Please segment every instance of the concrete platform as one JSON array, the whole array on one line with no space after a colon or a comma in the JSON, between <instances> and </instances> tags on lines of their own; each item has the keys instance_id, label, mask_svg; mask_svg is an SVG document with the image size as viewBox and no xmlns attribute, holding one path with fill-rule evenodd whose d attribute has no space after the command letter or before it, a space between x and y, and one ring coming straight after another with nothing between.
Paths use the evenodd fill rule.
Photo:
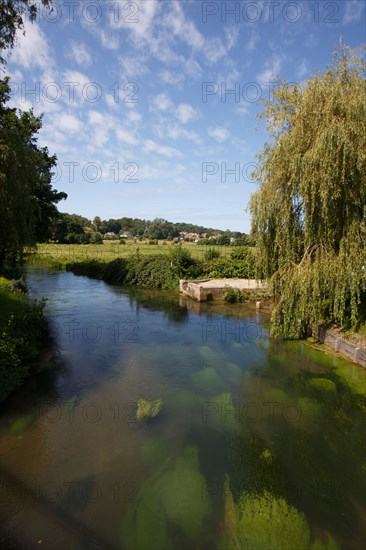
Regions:
<instances>
[{"instance_id":1,"label":"concrete platform","mask_svg":"<svg viewBox=\"0 0 366 550\"><path fill-rule=\"evenodd\" d=\"M237 290L253 291L253 299L257 299L254 296L260 294L264 294L267 289L266 283L250 279L221 279L207 280L180 280L180 293L193 299L198 301L219 300L223 300L227 289L230 288Z\"/></svg>"}]
</instances>

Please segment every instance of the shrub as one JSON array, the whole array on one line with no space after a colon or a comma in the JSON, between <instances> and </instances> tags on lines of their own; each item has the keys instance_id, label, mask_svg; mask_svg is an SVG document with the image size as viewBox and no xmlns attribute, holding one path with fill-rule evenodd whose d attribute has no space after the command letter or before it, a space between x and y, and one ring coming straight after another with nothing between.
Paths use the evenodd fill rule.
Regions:
<instances>
[{"instance_id":1,"label":"shrub","mask_svg":"<svg viewBox=\"0 0 366 550\"><path fill-rule=\"evenodd\" d=\"M210 261L215 259L220 258L221 255L219 251L213 248L209 248L204 254L204 258L206 261Z\"/></svg>"},{"instance_id":2,"label":"shrub","mask_svg":"<svg viewBox=\"0 0 366 550\"><path fill-rule=\"evenodd\" d=\"M221 258L212 262L209 267L209 278L256 278L255 265L247 262L243 260L228 258Z\"/></svg>"},{"instance_id":3,"label":"shrub","mask_svg":"<svg viewBox=\"0 0 366 550\"><path fill-rule=\"evenodd\" d=\"M225 291L224 298L225 302L232 303L238 303L246 301L242 293L239 289L236 290L230 287Z\"/></svg>"},{"instance_id":4,"label":"shrub","mask_svg":"<svg viewBox=\"0 0 366 550\"><path fill-rule=\"evenodd\" d=\"M28 306L25 301L23 311L18 310L16 316L11 314L5 327L3 327L0 340L0 401L6 397L20 385L28 374L28 364L38 357L48 333L47 329L48 325L43 312L45 304L45 299L32 305Z\"/></svg>"},{"instance_id":5,"label":"shrub","mask_svg":"<svg viewBox=\"0 0 366 550\"><path fill-rule=\"evenodd\" d=\"M167 257L159 255L140 257L136 255L128 259L128 271L126 279L126 283L150 288L176 289L178 285L178 279Z\"/></svg>"},{"instance_id":6,"label":"shrub","mask_svg":"<svg viewBox=\"0 0 366 550\"><path fill-rule=\"evenodd\" d=\"M203 268L201 263L197 260L192 257L189 251L183 248L181 244L173 248L168 255L167 258L176 277L179 278L185 277L186 278L195 278L199 276L202 272Z\"/></svg>"},{"instance_id":7,"label":"shrub","mask_svg":"<svg viewBox=\"0 0 366 550\"><path fill-rule=\"evenodd\" d=\"M87 260L80 262L74 262L66 264L66 270L74 273L78 275L84 275L95 278L99 278L99 279L103 278L103 274L105 269L106 263L98 260Z\"/></svg>"},{"instance_id":8,"label":"shrub","mask_svg":"<svg viewBox=\"0 0 366 550\"><path fill-rule=\"evenodd\" d=\"M125 259L119 258L113 261L106 264L102 274L102 278L106 281L112 283L120 283L120 284L125 282L128 271L127 262Z\"/></svg>"}]
</instances>

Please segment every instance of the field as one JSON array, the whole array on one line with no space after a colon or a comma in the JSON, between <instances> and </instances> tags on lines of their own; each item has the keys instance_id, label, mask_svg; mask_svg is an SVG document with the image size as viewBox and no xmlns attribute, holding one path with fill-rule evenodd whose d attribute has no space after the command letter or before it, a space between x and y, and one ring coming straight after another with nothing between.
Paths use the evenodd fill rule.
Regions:
<instances>
[{"instance_id":1,"label":"field","mask_svg":"<svg viewBox=\"0 0 366 550\"><path fill-rule=\"evenodd\" d=\"M125 258L138 252L142 256L161 254L162 255L167 254L179 245L173 244L169 244L164 241L160 241L158 245L150 245L145 242L141 242L127 241L126 244L121 244L117 241L105 241L103 245L87 244L89 245L75 244L61 244L47 243L37 245L37 253L29 255L27 264L38 263L42 263L62 266L69 262L75 262L93 259L109 262L117 258ZM198 245L195 243L183 243L182 246L189 251L193 257L203 261L205 253L208 249L217 249L222 257L229 257L234 248L229 246L214 246Z\"/></svg>"}]
</instances>

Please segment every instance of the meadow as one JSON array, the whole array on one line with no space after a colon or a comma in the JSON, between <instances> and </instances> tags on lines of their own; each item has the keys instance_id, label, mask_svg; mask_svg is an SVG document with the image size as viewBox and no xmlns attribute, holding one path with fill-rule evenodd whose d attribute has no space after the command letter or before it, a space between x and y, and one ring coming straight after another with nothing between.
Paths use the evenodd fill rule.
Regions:
<instances>
[{"instance_id":1,"label":"meadow","mask_svg":"<svg viewBox=\"0 0 366 550\"><path fill-rule=\"evenodd\" d=\"M79 262L89 260L97 260L105 262L109 262L119 258L126 258L138 254L141 256L162 255L166 255L179 245L161 241L157 244L150 245L147 241L143 242L128 241L124 244L119 243L119 241L104 241L103 245L93 244L66 244L48 243L38 244L35 252L28 254L27 264L37 263L53 265L61 267L72 262ZM186 242L182 244L182 248L189 250L192 257L198 260L204 260L206 251L214 249L217 250L222 258L228 258L235 248L231 246L219 246L199 245L195 243Z\"/></svg>"}]
</instances>

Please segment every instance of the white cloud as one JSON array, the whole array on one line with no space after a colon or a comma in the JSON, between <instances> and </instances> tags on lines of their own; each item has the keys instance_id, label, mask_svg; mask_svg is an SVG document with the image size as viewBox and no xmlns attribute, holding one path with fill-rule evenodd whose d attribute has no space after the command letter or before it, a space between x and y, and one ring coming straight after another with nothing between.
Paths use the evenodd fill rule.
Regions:
<instances>
[{"instance_id":1,"label":"white cloud","mask_svg":"<svg viewBox=\"0 0 366 550\"><path fill-rule=\"evenodd\" d=\"M82 123L75 115L68 113L62 113L57 115L57 127L62 130L64 130L71 133L75 133L80 131L82 127Z\"/></svg>"},{"instance_id":2,"label":"white cloud","mask_svg":"<svg viewBox=\"0 0 366 550\"><path fill-rule=\"evenodd\" d=\"M297 75L299 78L303 78L309 71L308 61L305 59L304 58L299 66L298 65L297 71Z\"/></svg>"},{"instance_id":3,"label":"white cloud","mask_svg":"<svg viewBox=\"0 0 366 550\"><path fill-rule=\"evenodd\" d=\"M13 62L27 69L37 67L45 70L53 66L53 61L47 40L39 25L25 22L24 28L25 34L24 36L22 30L17 32L17 46L12 50L12 54L11 58Z\"/></svg>"},{"instance_id":4,"label":"white cloud","mask_svg":"<svg viewBox=\"0 0 366 550\"><path fill-rule=\"evenodd\" d=\"M348 0L345 4L345 8L343 20L343 24L355 23L361 20L363 12L365 8L365 4L364 0Z\"/></svg>"},{"instance_id":5,"label":"white cloud","mask_svg":"<svg viewBox=\"0 0 366 550\"><path fill-rule=\"evenodd\" d=\"M121 58L121 63L122 73L124 77L128 79L130 77L141 76L149 72L148 66L147 66L143 57L137 55L133 57L127 56Z\"/></svg>"},{"instance_id":6,"label":"white cloud","mask_svg":"<svg viewBox=\"0 0 366 550\"><path fill-rule=\"evenodd\" d=\"M264 68L257 76L257 80L260 84L264 84L268 83L275 82L276 78L279 74L279 72L282 66L282 58L278 56L274 56L274 58L270 61L265 62Z\"/></svg>"},{"instance_id":7,"label":"white cloud","mask_svg":"<svg viewBox=\"0 0 366 550\"><path fill-rule=\"evenodd\" d=\"M164 156L171 158L174 157L181 157L182 153L176 149L168 146L160 145L155 142L152 140L146 140L144 143L144 151L148 153L152 152Z\"/></svg>"},{"instance_id":8,"label":"white cloud","mask_svg":"<svg viewBox=\"0 0 366 550\"><path fill-rule=\"evenodd\" d=\"M129 144L130 145L137 145L138 142L134 135L130 132L124 128L120 127L117 127L115 131L116 135L119 140Z\"/></svg>"},{"instance_id":9,"label":"white cloud","mask_svg":"<svg viewBox=\"0 0 366 550\"><path fill-rule=\"evenodd\" d=\"M222 127L210 127L208 130L208 135L213 138L219 142L221 142L225 141L230 137L230 133L229 132L226 128Z\"/></svg>"},{"instance_id":10,"label":"white cloud","mask_svg":"<svg viewBox=\"0 0 366 550\"><path fill-rule=\"evenodd\" d=\"M152 101L152 106L159 111L166 111L172 108L173 107L173 103L172 101L167 94L161 93L154 97Z\"/></svg>"},{"instance_id":11,"label":"white cloud","mask_svg":"<svg viewBox=\"0 0 366 550\"><path fill-rule=\"evenodd\" d=\"M75 61L78 65L85 66L89 66L92 64L92 60L91 56L88 51L86 45L83 43L79 43L75 41L71 41L69 47L66 52L66 57Z\"/></svg>"},{"instance_id":12,"label":"white cloud","mask_svg":"<svg viewBox=\"0 0 366 550\"><path fill-rule=\"evenodd\" d=\"M104 120L104 119L103 115L99 112L94 110L90 110L88 113L88 122L93 125L96 125L103 124Z\"/></svg>"},{"instance_id":13,"label":"white cloud","mask_svg":"<svg viewBox=\"0 0 366 550\"><path fill-rule=\"evenodd\" d=\"M113 95L109 94L104 94L105 100L108 106L112 108L116 108L118 104Z\"/></svg>"},{"instance_id":14,"label":"white cloud","mask_svg":"<svg viewBox=\"0 0 366 550\"><path fill-rule=\"evenodd\" d=\"M178 88L181 88L181 86L185 79L185 76L181 73L172 72L167 70L162 70L159 74L159 79L166 84L174 86Z\"/></svg>"},{"instance_id":15,"label":"white cloud","mask_svg":"<svg viewBox=\"0 0 366 550\"><path fill-rule=\"evenodd\" d=\"M184 123L185 124L191 120L197 118L198 113L197 112L191 105L187 104L179 104L176 110L176 115L180 122Z\"/></svg>"},{"instance_id":16,"label":"white cloud","mask_svg":"<svg viewBox=\"0 0 366 550\"><path fill-rule=\"evenodd\" d=\"M127 120L132 123L140 122L142 118L141 114L135 111L132 111L127 114Z\"/></svg>"}]
</instances>

